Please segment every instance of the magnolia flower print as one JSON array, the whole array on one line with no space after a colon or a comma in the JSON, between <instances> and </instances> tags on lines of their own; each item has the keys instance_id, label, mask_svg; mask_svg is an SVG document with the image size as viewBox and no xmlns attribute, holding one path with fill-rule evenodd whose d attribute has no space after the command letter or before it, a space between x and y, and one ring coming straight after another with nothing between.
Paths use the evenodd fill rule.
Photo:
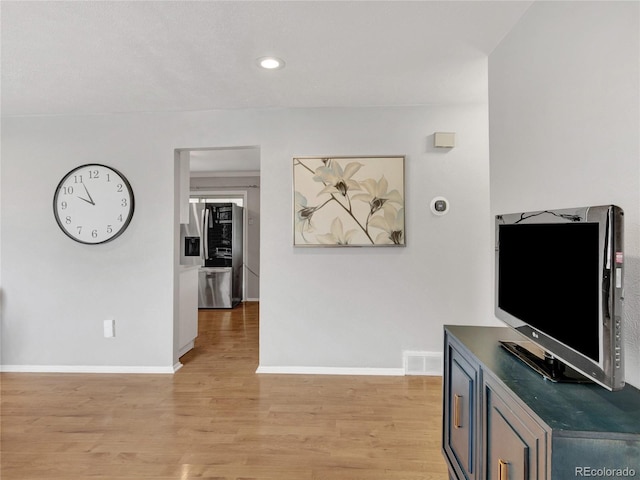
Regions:
<instances>
[{"instance_id":1,"label":"magnolia flower print","mask_svg":"<svg viewBox=\"0 0 640 480\"><path fill-rule=\"evenodd\" d=\"M312 219L314 212L322 207L323 205L313 207L307 205L308 202L305 196L297 191L295 193L295 224L294 226L295 232L299 233L302 238L308 243L308 239L304 236L306 232L311 233L315 231L314 225L312 223Z\"/></svg>"},{"instance_id":2,"label":"magnolia flower print","mask_svg":"<svg viewBox=\"0 0 640 480\"><path fill-rule=\"evenodd\" d=\"M295 194L295 231L300 233L304 239L305 230L311 232L313 228L311 221L313 213L315 212L316 208L307 206L308 201L304 195L296 191Z\"/></svg>"},{"instance_id":3,"label":"magnolia flower print","mask_svg":"<svg viewBox=\"0 0 640 480\"><path fill-rule=\"evenodd\" d=\"M398 245L403 243L404 239L404 208L397 210L391 205L386 205L383 210L384 214L373 217L369 223L370 226L379 228L384 231L377 235L376 239L376 243L389 244L394 244Z\"/></svg>"},{"instance_id":4,"label":"magnolia flower print","mask_svg":"<svg viewBox=\"0 0 640 480\"><path fill-rule=\"evenodd\" d=\"M398 188L390 188L390 183L383 171L392 176L394 187L402 187L402 163L398 169L398 163L388 162L392 160L405 160L401 157L368 159L370 163L340 159L324 158L306 159L298 158L294 159L294 182L299 178L300 190L295 190L295 234L304 244L343 245L389 244L401 246L404 242L404 203L403 196ZM313 187L313 183L320 184L317 189ZM372 173L377 171L378 175L373 177Z\"/></svg>"},{"instance_id":5,"label":"magnolia flower print","mask_svg":"<svg viewBox=\"0 0 640 480\"><path fill-rule=\"evenodd\" d=\"M370 214L373 214L383 207L387 201L394 202L402 206L403 198L396 188L388 193L388 182L383 175L379 181L369 178L359 183L368 193L357 194L353 196L353 200L361 200L369 203L370 207Z\"/></svg>"},{"instance_id":6,"label":"magnolia flower print","mask_svg":"<svg viewBox=\"0 0 640 480\"><path fill-rule=\"evenodd\" d=\"M352 229L344 233L342 222L338 216L332 221L330 233L315 236L316 238L321 244L344 245L348 245L350 241L356 232L356 229Z\"/></svg>"},{"instance_id":7,"label":"magnolia flower print","mask_svg":"<svg viewBox=\"0 0 640 480\"><path fill-rule=\"evenodd\" d=\"M329 160L323 166L316 169L313 179L318 182L322 182L325 186L318 194L330 193L331 194L336 193L346 197L348 190L360 190L360 184L351 178L363 165L357 162L352 162L346 165L344 171L338 162Z\"/></svg>"}]
</instances>

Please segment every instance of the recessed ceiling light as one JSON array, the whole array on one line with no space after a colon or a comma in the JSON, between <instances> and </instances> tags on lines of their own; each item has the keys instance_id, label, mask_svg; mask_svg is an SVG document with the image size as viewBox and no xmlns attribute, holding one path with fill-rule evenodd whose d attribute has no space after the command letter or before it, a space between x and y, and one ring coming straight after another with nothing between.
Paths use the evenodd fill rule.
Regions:
<instances>
[{"instance_id":1,"label":"recessed ceiling light","mask_svg":"<svg viewBox=\"0 0 640 480\"><path fill-rule=\"evenodd\" d=\"M265 69L272 70L280 69L284 68L285 64L283 60L276 57L263 57L256 59L259 66Z\"/></svg>"}]
</instances>

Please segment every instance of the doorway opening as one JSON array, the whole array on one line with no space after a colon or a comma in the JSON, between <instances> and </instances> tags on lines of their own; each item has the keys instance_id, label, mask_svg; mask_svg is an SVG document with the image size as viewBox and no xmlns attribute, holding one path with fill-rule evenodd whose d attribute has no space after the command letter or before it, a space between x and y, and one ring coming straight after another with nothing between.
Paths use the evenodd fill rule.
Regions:
<instances>
[{"instance_id":1,"label":"doorway opening","mask_svg":"<svg viewBox=\"0 0 640 480\"><path fill-rule=\"evenodd\" d=\"M180 286L180 274L184 267L181 262L181 252L183 248L181 234L185 223L189 223L194 204L209 204L211 209L216 207L212 204L229 203L242 207L243 216L242 243L242 301L259 302L260 269L260 148L256 146L237 146L235 147L187 148L175 149L176 195L175 257L176 285ZM174 352L181 355L185 353L184 340L180 335L183 312L195 310L189 304L186 309L184 297L176 293L174 305ZM179 369L180 363L177 356L176 361Z\"/></svg>"}]
</instances>

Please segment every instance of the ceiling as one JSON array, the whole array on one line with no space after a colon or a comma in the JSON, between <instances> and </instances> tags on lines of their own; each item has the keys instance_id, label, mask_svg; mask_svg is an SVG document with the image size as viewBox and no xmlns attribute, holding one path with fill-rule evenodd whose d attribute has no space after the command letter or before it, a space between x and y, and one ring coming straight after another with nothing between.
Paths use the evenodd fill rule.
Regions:
<instances>
[{"instance_id":1,"label":"ceiling","mask_svg":"<svg viewBox=\"0 0 640 480\"><path fill-rule=\"evenodd\" d=\"M58 115L188 111L253 108L393 106L487 102L487 56L528 9L531 1L90 1L0 1L1 37L1 115ZM268 72L257 67L256 58L272 54L285 59L286 68ZM226 152L212 149L209 153L218 157ZM244 152L255 161L255 151ZM207 152L199 152L200 163Z\"/></svg>"}]
</instances>

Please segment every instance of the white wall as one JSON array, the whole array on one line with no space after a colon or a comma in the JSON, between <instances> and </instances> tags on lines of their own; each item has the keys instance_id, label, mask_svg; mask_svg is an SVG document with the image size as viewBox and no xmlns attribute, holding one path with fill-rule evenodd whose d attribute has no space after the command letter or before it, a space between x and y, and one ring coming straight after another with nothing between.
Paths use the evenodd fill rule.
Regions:
<instances>
[{"instance_id":1,"label":"white wall","mask_svg":"<svg viewBox=\"0 0 640 480\"><path fill-rule=\"evenodd\" d=\"M2 238L2 364L23 366L117 367L172 367L173 333L169 328L172 312L172 286L173 162L155 160L174 157L156 138L156 122L143 122L129 118L92 116L83 118L42 117L2 119L2 202L1 206ZM62 233L54 220L52 204L56 186L61 178L75 166L90 162L103 163L119 168L129 178L134 190L136 206L132 223L122 236L110 243L92 246L75 243ZM111 318L116 320L116 339L103 338L103 321ZM153 174L148 173L153 164Z\"/></svg>"},{"instance_id":2,"label":"white wall","mask_svg":"<svg viewBox=\"0 0 640 480\"><path fill-rule=\"evenodd\" d=\"M403 350L441 351L443 323L482 323L492 316L489 234L488 217L487 105L458 107L300 110L283 112L274 122L282 131L279 138L271 138L262 151L262 257L260 363L262 367L288 367L401 368ZM406 248L316 249L292 248L291 199L292 157L296 155L323 155L406 154ZM457 132L458 146L448 153L430 148L433 131L453 131ZM434 217L429 210L430 199L439 194L449 198L451 212L443 217Z\"/></svg>"},{"instance_id":3,"label":"white wall","mask_svg":"<svg viewBox=\"0 0 640 480\"><path fill-rule=\"evenodd\" d=\"M216 111L186 113L4 118L2 133L2 362L6 367L44 369L124 366L169 369L176 360L173 336L175 235L173 190L175 149L235 145L259 145L261 149L261 327L260 364L267 367L401 368L403 350L441 351L443 323L485 323L492 319L489 197L487 105L441 107ZM406 154L407 248L296 249L292 248L292 156L309 155ZM129 178L136 196L136 212L129 228L121 237L106 245L88 246L75 243L60 232L52 216L52 198L59 179L74 166L89 162L105 163L121 170ZM433 131L456 131L458 146L448 153L429 147ZM429 211L429 200L438 194L450 198L451 213L435 218ZM115 317L117 334L115 339L102 338L102 321Z\"/></svg>"},{"instance_id":4,"label":"white wall","mask_svg":"<svg viewBox=\"0 0 640 480\"><path fill-rule=\"evenodd\" d=\"M490 152L491 160L491 213L615 203L625 210L625 357L627 382L640 387L640 221L640 158L639 135L640 130L639 63L639 4L635 2L536 2L489 57Z\"/></svg>"}]
</instances>

